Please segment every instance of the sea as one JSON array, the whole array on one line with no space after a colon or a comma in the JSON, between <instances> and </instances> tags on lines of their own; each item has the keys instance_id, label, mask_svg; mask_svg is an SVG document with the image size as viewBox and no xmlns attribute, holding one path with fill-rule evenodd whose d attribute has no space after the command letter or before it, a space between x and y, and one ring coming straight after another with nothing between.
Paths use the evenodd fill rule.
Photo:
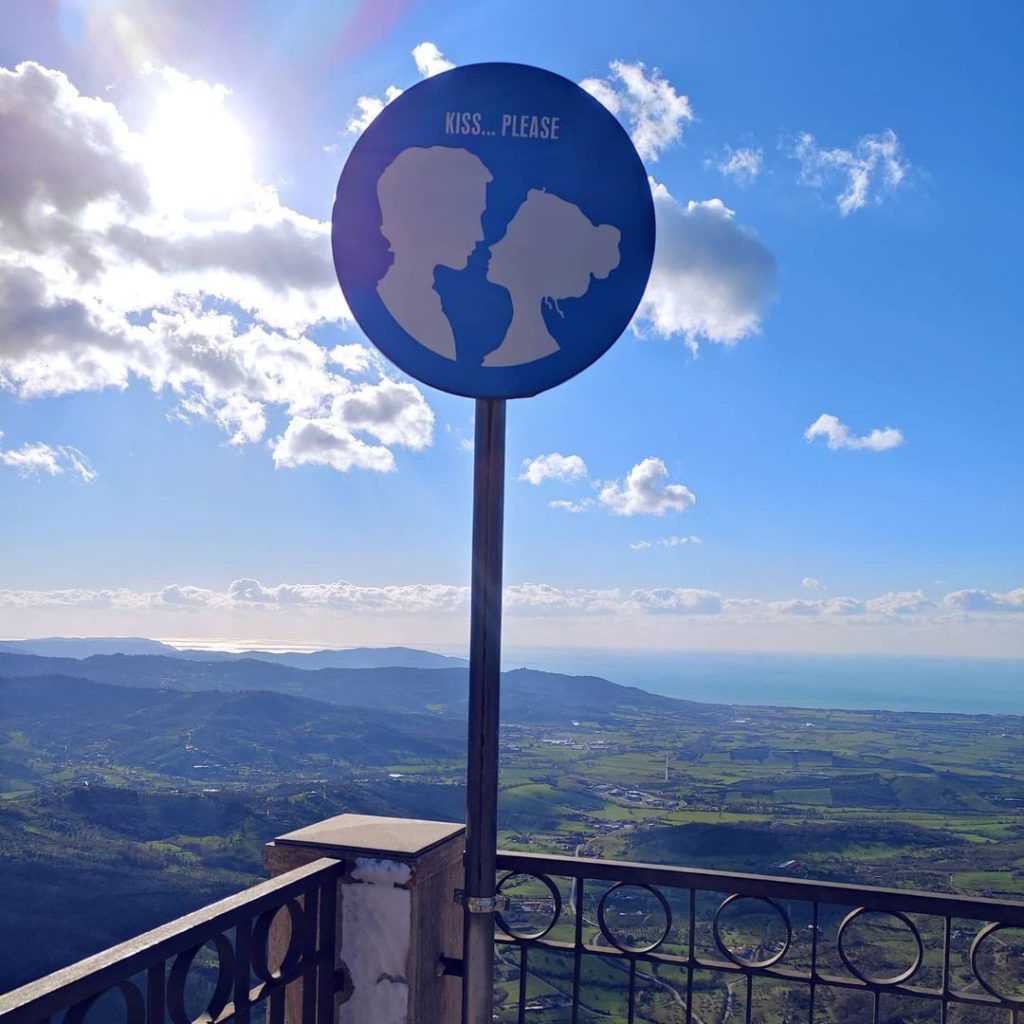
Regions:
<instances>
[{"instance_id":1,"label":"sea","mask_svg":"<svg viewBox=\"0 0 1024 1024\"><path fill-rule=\"evenodd\" d=\"M1007 714L1024 716L1024 658L1002 658L741 652L708 652L506 646L503 650L503 669L529 668L573 675L594 675L661 695L703 702L805 708L833 708L975 714ZM332 646L326 642L302 643L261 640L168 638L173 646L223 650L310 651ZM455 644L408 644L457 657L466 657L466 648Z\"/></svg>"},{"instance_id":2,"label":"sea","mask_svg":"<svg viewBox=\"0 0 1024 1024\"><path fill-rule=\"evenodd\" d=\"M791 707L1024 715L1024 659L755 653L651 652L575 649L525 649L508 649L503 660L505 669L524 667L574 674L590 674L662 695L704 702Z\"/></svg>"}]
</instances>

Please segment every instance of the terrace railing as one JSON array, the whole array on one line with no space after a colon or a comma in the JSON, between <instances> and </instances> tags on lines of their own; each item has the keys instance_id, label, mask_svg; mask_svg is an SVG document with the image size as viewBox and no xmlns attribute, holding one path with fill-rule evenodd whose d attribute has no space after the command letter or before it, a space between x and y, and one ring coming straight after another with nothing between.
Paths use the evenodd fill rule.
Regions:
<instances>
[{"instance_id":1,"label":"terrace railing","mask_svg":"<svg viewBox=\"0 0 1024 1024\"><path fill-rule=\"evenodd\" d=\"M589 859L504 852L498 855L499 891L509 901L497 918L500 1021L639 1022L814 1024L1001 1022L1024 1024L1024 903L735 873L716 872Z\"/></svg>"},{"instance_id":2,"label":"terrace railing","mask_svg":"<svg viewBox=\"0 0 1024 1024\"><path fill-rule=\"evenodd\" d=\"M499 852L495 1020L507 1024L868 1024L1024 1024L1024 903L795 879L568 857ZM443 823L344 815L279 838L265 849L273 879L0 997L0 1024L328 1024L458 1024L462 909L453 898L462 878L463 829Z\"/></svg>"},{"instance_id":3,"label":"terrace railing","mask_svg":"<svg viewBox=\"0 0 1024 1024\"><path fill-rule=\"evenodd\" d=\"M121 1007L104 1006L99 1018L120 1020L127 1024L249 1024L251 1016L265 1014L266 1024L284 1024L288 1000L298 999L305 1024L334 1024L336 1002L347 994L347 972L336 956L336 905L338 882L345 865L336 859L322 858L113 947L0 998L0 1020L5 1024L82 1024L101 1000L107 1005L115 995ZM201 950L212 945L214 964L202 965Z\"/></svg>"}]
</instances>

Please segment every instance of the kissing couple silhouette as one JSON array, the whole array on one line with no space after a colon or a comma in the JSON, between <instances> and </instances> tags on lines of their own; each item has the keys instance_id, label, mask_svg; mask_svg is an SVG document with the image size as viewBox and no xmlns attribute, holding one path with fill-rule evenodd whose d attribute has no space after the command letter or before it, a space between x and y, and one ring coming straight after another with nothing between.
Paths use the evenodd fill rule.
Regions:
<instances>
[{"instance_id":1,"label":"kissing couple silhouette","mask_svg":"<svg viewBox=\"0 0 1024 1024\"><path fill-rule=\"evenodd\" d=\"M376 189L382 216L380 229L394 260L377 285L377 293L397 324L420 344L451 361L457 358L454 333L433 283L437 266L463 270L477 244L484 240L481 219L486 206L486 190L494 176L478 156L462 148L437 146L406 148L383 170ZM513 317L500 344L483 359L483 367L508 367L534 362L560 350L544 319L543 304L549 301L562 316L557 301L585 296L593 279L605 279L620 264L620 229L608 224L595 224L574 204L541 189L530 189L499 240L490 246L486 280L509 291Z\"/></svg>"}]
</instances>

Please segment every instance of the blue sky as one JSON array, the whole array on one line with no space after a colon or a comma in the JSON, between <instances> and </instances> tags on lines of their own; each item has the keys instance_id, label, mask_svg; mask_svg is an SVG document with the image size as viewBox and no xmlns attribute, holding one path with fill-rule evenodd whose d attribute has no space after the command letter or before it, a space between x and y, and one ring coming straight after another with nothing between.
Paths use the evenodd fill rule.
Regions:
<instances>
[{"instance_id":1,"label":"blue sky","mask_svg":"<svg viewBox=\"0 0 1024 1024\"><path fill-rule=\"evenodd\" d=\"M599 362L562 388L509 406L506 536L507 634L510 644L1024 655L1021 294L1016 247L1021 225L1020 54L1024 14L1017 4L990 5L983 20L962 4L914 4L542 3L235 4L231 5L4 1L0 51L0 290L0 636L95 633L341 644L404 642L460 645L466 634L473 403L418 386L368 351L333 282L327 224L338 174L357 135L348 125L446 62L515 61L546 67L586 86L616 111L645 157L660 214L655 272L636 325ZM356 397L393 411L369 424L352 414Z\"/></svg>"}]
</instances>

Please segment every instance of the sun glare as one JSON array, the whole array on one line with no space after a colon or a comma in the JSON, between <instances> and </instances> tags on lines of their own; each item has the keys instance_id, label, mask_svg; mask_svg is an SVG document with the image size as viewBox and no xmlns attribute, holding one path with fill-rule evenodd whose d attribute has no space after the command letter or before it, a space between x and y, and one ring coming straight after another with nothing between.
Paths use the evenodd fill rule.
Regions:
<instances>
[{"instance_id":1,"label":"sun glare","mask_svg":"<svg viewBox=\"0 0 1024 1024\"><path fill-rule=\"evenodd\" d=\"M244 128L224 107L228 89L190 79L180 73L163 70L164 86L156 98L150 122L145 133L146 161L156 203L160 207L210 214L221 212L243 201L253 189L250 141Z\"/></svg>"}]
</instances>

